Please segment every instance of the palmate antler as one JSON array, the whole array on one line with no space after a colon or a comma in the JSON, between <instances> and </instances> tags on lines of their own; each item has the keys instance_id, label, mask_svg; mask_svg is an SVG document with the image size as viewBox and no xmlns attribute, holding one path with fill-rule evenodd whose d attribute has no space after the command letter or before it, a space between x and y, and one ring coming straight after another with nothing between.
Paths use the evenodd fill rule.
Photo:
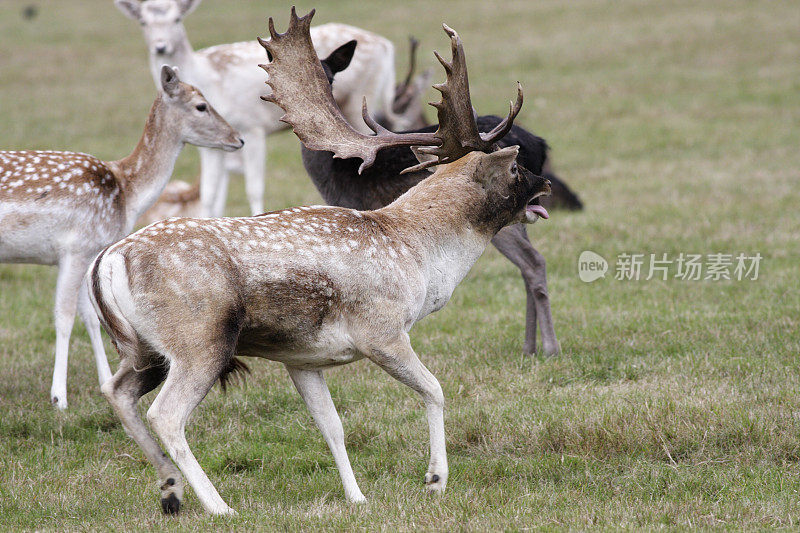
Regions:
<instances>
[{"instance_id":1,"label":"palmate antler","mask_svg":"<svg viewBox=\"0 0 800 533\"><path fill-rule=\"evenodd\" d=\"M272 94L261 98L280 106L286 114L280 119L291 126L295 133L309 149L331 151L338 158L362 158L359 173L372 164L379 150L394 146L418 146L420 151L436 157L402 171L410 172L453 161L472 151L489 151L495 142L507 133L521 108L523 99L521 87L518 83L518 96L507 117L491 131L485 134L479 134L470 98L465 58L460 38L454 30L443 24L444 31L451 37L452 62L448 62L436 53L447 74L447 82L433 86L442 93L442 101L430 104L437 108L439 127L435 133L394 133L380 126L368 113L365 97L362 115L365 122L377 135L371 136L358 132L347 123L333 98L331 87L315 51L310 36L310 24L315 11L298 18L292 6L288 31L282 34L275 32L273 18L269 19L270 40L257 39L271 58L271 62L261 66L269 75L267 83L272 89Z\"/></svg>"}]
</instances>

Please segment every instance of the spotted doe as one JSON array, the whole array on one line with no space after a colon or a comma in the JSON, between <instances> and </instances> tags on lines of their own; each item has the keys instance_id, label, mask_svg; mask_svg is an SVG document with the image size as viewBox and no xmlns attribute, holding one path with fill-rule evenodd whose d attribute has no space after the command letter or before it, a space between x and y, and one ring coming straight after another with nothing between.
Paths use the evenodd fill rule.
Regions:
<instances>
[{"instance_id":1,"label":"spotted doe","mask_svg":"<svg viewBox=\"0 0 800 533\"><path fill-rule=\"evenodd\" d=\"M195 51L190 44L183 22L184 18L198 6L201 0L115 0L116 6L127 16L141 24L148 47L150 66L154 79L158 84L158 71L163 64L177 65L187 81L199 87L226 120L241 131L246 144L241 153L228 156L213 150L201 150L201 200L204 216L222 216L226 201L229 171L244 173L246 192L252 215L263 212L264 181L266 158L266 136L286 128L279 120L282 111L273 105L252 106L264 90L264 73L255 67L264 61L263 50L255 40L215 46ZM395 116L391 108L395 87L394 45L384 37L356 27L337 23L329 23L311 29L314 46L320 55L327 55L345 42L358 41L358 50L348 71L339 81L334 96L349 121L362 131L368 131L361 118L361 99L364 94L373 107L382 108L397 127L405 127L401 116Z\"/></svg>"},{"instance_id":2,"label":"spotted doe","mask_svg":"<svg viewBox=\"0 0 800 533\"><path fill-rule=\"evenodd\" d=\"M59 266L55 303L56 353L50 400L61 410L67 407L66 384L68 348L76 307L89 333L101 384L111 376L104 350L97 318L84 293L79 293L80 283L91 261L102 248L130 233L138 217L155 201L167 182L184 142L234 151L243 145L238 133L219 116L197 89L180 81L174 70L164 66L161 77L161 92L154 102L141 139L132 153L124 159L106 162L82 153L50 151L0 151L0 262L34 263Z\"/></svg>"},{"instance_id":3,"label":"spotted doe","mask_svg":"<svg viewBox=\"0 0 800 533\"><path fill-rule=\"evenodd\" d=\"M172 219L151 225L102 251L87 275L93 303L121 356L119 371L101 387L125 428L158 471L163 511L177 513L184 493L183 474L208 513L232 514L188 446L184 429L189 416L219 378L224 384L230 373L247 369L237 356L261 357L283 363L332 451L348 501L364 501L345 450L343 428L321 372L366 357L420 394L426 406L430 436L430 459L425 479L428 491L444 491L448 476L443 417L444 398L441 387L412 349L408 333L413 324L446 304L454 290L494 236L503 227L548 216L537 198L550 190L547 181L516 165L518 146L496 150L495 141L507 133L522 105L522 89L507 118L488 134L478 134L470 102L464 54L458 34L444 26L451 38L453 62L440 59L448 75L438 107L440 128L434 133L394 134L380 127L364 110L364 119L378 135L363 135L350 127L336 106L322 66L312 46L309 30L313 12L299 19L292 8L288 32L279 35L269 19L270 40L262 42L274 60L265 66L273 92L268 98L286 111L284 118L305 143L347 157L359 157L367 167L381 148L399 145L424 147L419 166L441 165L435 173L382 209L364 212L340 207L298 207L250 218ZM170 456L165 455L136 411L139 398L165 381L146 415Z\"/></svg>"}]
</instances>

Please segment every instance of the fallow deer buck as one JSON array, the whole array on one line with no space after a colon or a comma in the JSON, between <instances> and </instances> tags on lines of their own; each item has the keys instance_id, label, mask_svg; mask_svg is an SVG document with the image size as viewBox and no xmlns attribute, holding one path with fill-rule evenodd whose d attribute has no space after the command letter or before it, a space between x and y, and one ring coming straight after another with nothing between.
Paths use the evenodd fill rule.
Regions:
<instances>
[{"instance_id":1,"label":"fallow deer buck","mask_svg":"<svg viewBox=\"0 0 800 533\"><path fill-rule=\"evenodd\" d=\"M181 180L173 180L168 183L155 204L142 214L137 223L138 225L143 226L174 217L202 217L202 211L199 192L200 188L199 182L191 184Z\"/></svg>"},{"instance_id":2,"label":"fallow deer buck","mask_svg":"<svg viewBox=\"0 0 800 533\"><path fill-rule=\"evenodd\" d=\"M383 207L430 175L428 171L402 172L415 163L415 156L408 147L400 146L383 150L377 156L374 164L361 173L357 159L338 159L331 151L313 150L303 145L301 150L304 167L327 204L363 210ZM520 224L502 229L492 240L492 244L520 270L527 293L526 332L522 355L529 356L536 352L537 323L542 335L543 353L548 356L558 353L559 349L552 317L548 292L545 259L531 244L524 225ZM519 145L518 163L535 174L541 174L552 183L553 194L547 197L548 203L542 202L545 207L557 206L575 209L582 207L579 199L559 178L548 171L548 151L546 142L515 123L505 136L497 141L500 147ZM395 111L409 113L409 100L418 99L421 91L409 86L413 75L415 44L412 40L410 70L403 85L398 86ZM336 57L335 63L326 59L322 61L330 82L335 86L334 77L343 69L347 69L350 50L342 50L331 54ZM501 117L488 115L477 117L478 131L487 132L501 124ZM433 132L437 126L429 126L410 131L416 133ZM421 111L411 111L410 116L417 116L420 122L425 120Z\"/></svg>"},{"instance_id":3,"label":"fallow deer buck","mask_svg":"<svg viewBox=\"0 0 800 533\"><path fill-rule=\"evenodd\" d=\"M182 472L207 511L217 514L232 513L197 462L184 437L187 418L218 379L224 384L230 373L247 369L237 356L261 357L283 363L333 453L348 501L364 501L345 450L343 429L323 376L323 369L367 358L421 395L426 406L430 435L430 462L424 479L429 491L444 491L448 476L441 386L412 350L408 333L414 323L445 305L455 288L501 227L549 216L537 199L548 191L549 183L516 165L517 147L495 150L495 142L506 134L522 105L522 88L506 119L489 133L479 135L473 115L462 43L455 31L443 26L451 39L452 63L437 56L447 72L447 82L436 87L443 95L437 106L440 126L435 133L395 134L381 127L364 111L364 119L378 134L364 135L350 127L335 103L326 74L313 47L309 30L314 11L299 19L292 8L288 32L279 35L269 19L270 41L259 40L274 59L265 68L273 94L262 97L286 110L283 119L308 146L344 157L359 157L368 168L379 150L395 146L417 146L425 159L415 169L439 165L437 172L382 209L366 212L326 206L292 208L251 218L173 219L153 224L102 251L87 275L94 305L121 356L119 371L101 387L130 436L135 439L158 472L163 511L177 513L183 494ZM168 460L135 409L139 398L166 380L146 414L173 461Z\"/></svg>"},{"instance_id":4,"label":"fallow deer buck","mask_svg":"<svg viewBox=\"0 0 800 533\"><path fill-rule=\"evenodd\" d=\"M105 162L84 153L49 151L0 151L0 262L34 263L59 266L55 303L56 348L51 400L60 410L67 407L66 385L69 340L77 308L90 337L101 384L112 376L104 351L98 320L84 292L79 293L80 283L91 261L102 248L129 234L139 216L155 201L167 182L184 143L230 150L239 149L243 144L237 132L220 117L196 88L180 82L172 68L163 67L161 81L162 91L154 102L141 139L132 153L123 160Z\"/></svg>"},{"instance_id":5,"label":"fallow deer buck","mask_svg":"<svg viewBox=\"0 0 800 533\"><path fill-rule=\"evenodd\" d=\"M256 66L264 60L262 48L254 41L219 45L194 51L188 39L182 20L197 7L201 0L115 0L115 4L125 15L141 24L149 51L149 62L154 79L158 84L158 72L163 64L176 65L186 80L198 87L226 120L241 131L246 144L241 153L241 163L236 155L234 160L215 150L201 150L201 200L204 216L222 216L227 194L228 170L244 173L247 196L252 214L263 213L264 182L266 159L266 136L286 128L279 120L282 113L276 106L264 105L257 107L252 104L263 92L264 75ZM396 127L405 127L401 117L395 117L391 109L395 81L393 44L381 36L356 27L330 22L312 29L312 38L319 54L323 57L345 42L358 41L358 50L350 68L339 80L333 95L346 116L357 129L368 132L361 118L361 99L365 94L372 107L383 108Z\"/></svg>"}]
</instances>

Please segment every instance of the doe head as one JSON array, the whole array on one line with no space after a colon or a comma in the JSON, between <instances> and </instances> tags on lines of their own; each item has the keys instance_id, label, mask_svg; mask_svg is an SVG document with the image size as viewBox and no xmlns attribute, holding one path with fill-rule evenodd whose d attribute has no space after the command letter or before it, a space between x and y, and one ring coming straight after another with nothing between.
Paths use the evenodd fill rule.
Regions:
<instances>
[{"instance_id":1,"label":"doe head","mask_svg":"<svg viewBox=\"0 0 800 533\"><path fill-rule=\"evenodd\" d=\"M163 93L162 98L174 112L170 116L169 120L180 128L180 134L184 142L198 146L222 149L226 151L233 151L242 147L244 143L237 130L230 126L208 102L200 91L194 86L181 82L175 69L166 65L161 68L161 86Z\"/></svg>"},{"instance_id":2,"label":"doe head","mask_svg":"<svg viewBox=\"0 0 800 533\"><path fill-rule=\"evenodd\" d=\"M187 39L186 32L183 23L183 18L196 8L201 0L148 0L144 2L137 0L115 0L115 5L124 14L141 25L151 57L160 58L166 61L172 58L181 43Z\"/></svg>"}]
</instances>

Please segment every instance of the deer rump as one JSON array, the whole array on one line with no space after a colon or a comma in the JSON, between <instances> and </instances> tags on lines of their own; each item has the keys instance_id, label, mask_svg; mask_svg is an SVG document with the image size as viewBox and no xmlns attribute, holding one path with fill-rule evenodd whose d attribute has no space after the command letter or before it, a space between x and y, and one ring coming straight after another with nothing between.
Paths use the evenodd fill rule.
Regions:
<instances>
[{"instance_id":1,"label":"deer rump","mask_svg":"<svg viewBox=\"0 0 800 533\"><path fill-rule=\"evenodd\" d=\"M400 175L401 171L417 163L416 157L409 147L390 147L379 152L373 165L358 173L361 160L356 158L344 159L334 158L332 152L312 150L302 145L302 158L304 167L327 204L361 210L373 210L387 205L415 185L430 175L429 171L423 170ZM514 124L506 136L496 142L500 148L519 144L518 164L537 175L541 175L551 181L552 195L541 199L541 204L548 208L554 207L580 211L583 207L581 200L566 184L550 171L547 158L548 146L545 140ZM489 132L504 119L494 115L485 115L477 118L479 132ZM437 129L435 124L410 131L408 133L432 133Z\"/></svg>"}]
</instances>

